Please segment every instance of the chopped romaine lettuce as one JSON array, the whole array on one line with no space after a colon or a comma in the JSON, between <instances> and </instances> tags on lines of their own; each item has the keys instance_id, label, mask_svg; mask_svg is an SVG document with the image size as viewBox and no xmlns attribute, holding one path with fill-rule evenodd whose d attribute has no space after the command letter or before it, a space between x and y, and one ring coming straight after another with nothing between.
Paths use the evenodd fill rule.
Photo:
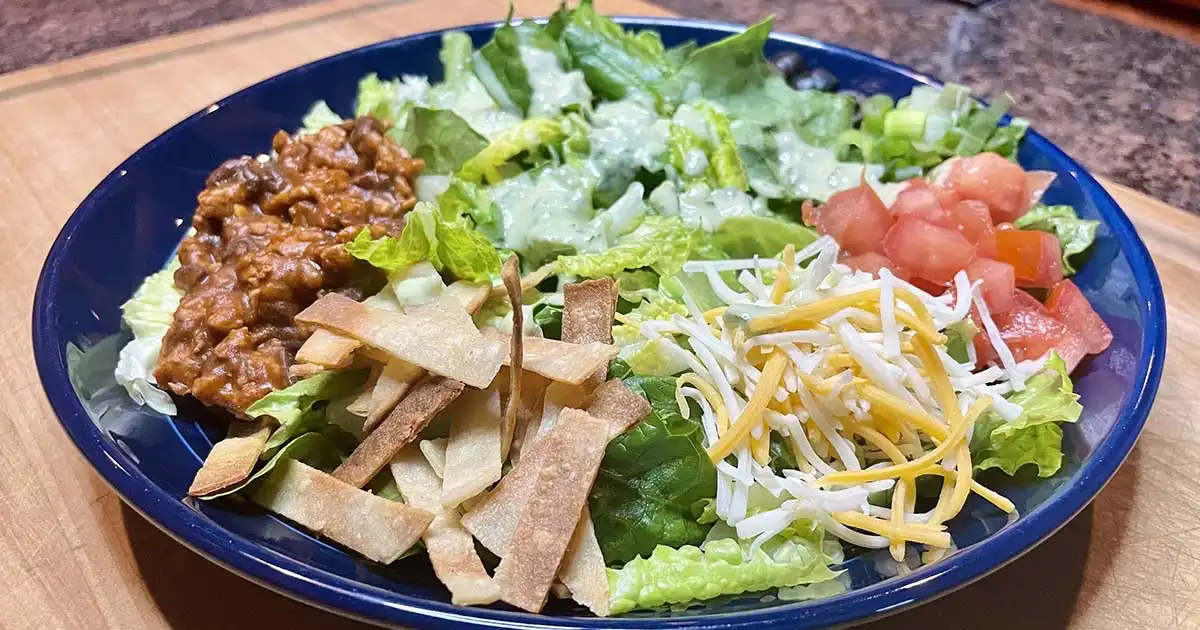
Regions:
<instances>
[{"instance_id":1,"label":"chopped romaine lettuce","mask_svg":"<svg viewBox=\"0 0 1200 630\"><path fill-rule=\"evenodd\" d=\"M226 490L201 497L205 501L238 493L260 479L264 478L272 472L280 461L287 459L295 459L320 470L330 472L343 462L347 454L337 444L323 433L316 431L310 431L297 436L284 444L248 478Z\"/></svg>"},{"instance_id":2,"label":"chopped romaine lettuce","mask_svg":"<svg viewBox=\"0 0 1200 630\"><path fill-rule=\"evenodd\" d=\"M323 409L314 408L320 403L345 396L357 390L365 382L368 375L367 370L348 370L336 371L328 370L296 382L284 389L273 391L250 405L245 411L246 415L253 418L272 416L280 425L268 440L263 457L268 458L274 451L302 433L327 423Z\"/></svg>"},{"instance_id":3,"label":"chopped romaine lettuce","mask_svg":"<svg viewBox=\"0 0 1200 630\"><path fill-rule=\"evenodd\" d=\"M671 547L700 543L710 527L697 522L703 499L714 497L716 492L716 470L702 445L702 429L698 419L699 409L694 409L691 420L681 417L675 397L675 380L671 378L650 378L634 376L624 379L627 386L650 401L652 412L632 429L610 441L589 500L598 542L608 564L624 563L640 555L648 556L659 544Z\"/></svg>"},{"instance_id":4,"label":"chopped romaine lettuce","mask_svg":"<svg viewBox=\"0 0 1200 630\"><path fill-rule=\"evenodd\" d=\"M559 120L550 118L534 118L523 121L495 138L481 151L463 165L458 174L463 180L475 182L487 181L494 184L504 179L500 172L500 167L520 153L531 151L540 146L562 141L566 135Z\"/></svg>"},{"instance_id":5,"label":"chopped romaine lettuce","mask_svg":"<svg viewBox=\"0 0 1200 630\"><path fill-rule=\"evenodd\" d=\"M809 228L783 219L760 216L735 216L726 219L719 225L712 238L715 245L730 258L774 257L781 252L788 244L792 244L798 251L818 238L816 232Z\"/></svg>"},{"instance_id":6,"label":"chopped romaine lettuce","mask_svg":"<svg viewBox=\"0 0 1200 630\"><path fill-rule=\"evenodd\" d=\"M131 298L122 305L122 320L134 334L134 339L121 349L115 373L116 380L137 404L146 405L163 414L172 415L176 413L175 403L167 393L157 388L154 372L158 359L163 338L173 321L173 316L184 293L174 285L174 274L179 266L178 258L173 255L165 268L146 278Z\"/></svg>"},{"instance_id":7,"label":"chopped romaine lettuce","mask_svg":"<svg viewBox=\"0 0 1200 630\"><path fill-rule=\"evenodd\" d=\"M649 268L661 275L669 275L677 272L703 237L701 232L686 225L677 218L651 216L647 218L632 232L621 238L610 248L602 252L559 257L557 264L560 273L590 278L611 276L626 270Z\"/></svg>"},{"instance_id":8,"label":"chopped romaine lettuce","mask_svg":"<svg viewBox=\"0 0 1200 630\"><path fill-rule=\"evenodd\" d=\"M505 23L496 29L491 40L475 52L473 65L475 73L493 99L504 108L523 115L527 113L532 99L533 90L531 86L529 73L520 55L520 39L511 24Z\"/></svg>"},{"instance_id":9,"label":"chopped romaine lettuce","mask_svg":"<svg viewBox=\"0 0 1200 630\"><path fill-rule=\"evenodd\" d=\"M714 174L717 188L734 188L740 190L748 190L748 180L746 171L740 157L729 117L706 102L697 105L703 113L714 137L714 142L709 162Z\"/></svg>"},{"instance_id":10,"label":"chopped romaine lettuce","mask_svg":"<svg viewBox=\"0 0 1200 630\"><path fill-rule=\"evenodd\" d=\"M408 111L403 127L395 126L388 133L415 157L425 161L425 172L435 174L449 174L454 172L488 145L488 141L452 110L432 109L421 106L413 106Z\"/></svg>"},{"instance_id":11,"label":"chopped romaine lettuce","mask_svg":"<svg viewBox=\"0 0 1200 630\"><path fill-rule=\"evenodd\" d=\"M1035 204L1028 212L1014 221L1015 226L1022 229L1037 230L1055 234L1061 243L1063 270L1068 276L1076 272L1071 262L1071 258L1086 251L1094 241L1100 221L1080 219L1070 205L1055 205Z\"/></svg>"},{"instance_id":12,"label":"chopped romaine lettuce","mask_svg":"<svg viewBox=\"0 0 1200 630\"><path fill-rule=\"evenodd\" d=\"M1061 467L1063 430L1057 424L1075 422L1079 419L1083 408L1075 394L1064 361L1053 352L1042 371L1026 381L1025 389L1009 396L1008 401L1021 407L1023 411L1017 419L1007 422L994 412L986 414L975 428L971 443L971 447L976 469L999 468L1009 475L1015 475L1019 469L1027 464L1035 464L1040 477L1052 476Z\"/></svg>"},{"instance_id":13,"label":"chopped romaine lettuce","mask_svg":"<svg viewBox=\"0 0 1200 630\"><path fill-rule=\"evenodd\" d=\"M651 609L670 604L683 604L711 599L720 596L765 591L769 589L835 582L839 573L830 569L831 559L824 551L823 533L818 526L804 534L780 535L751 551L750 542L729 538L710 540L699 546L686 546L676 549L663 545L656 547L650 556L636 558L621 568L609 570L610 606L614 614L640 609Z\"/></svg>"},{"instance_id":14,"label":"chopped romaine lettuce","mask_svg":"<svg viewBox=\"0 0 1200 630\"><path fill-rule=\"evenodd\" d=\"M344 119L335 112L327 105L325 101L319 101L312 106L302 120L302 127L298 133L303 134L315 134L323 128L327 126L340 124Z\"/></svg>"},{"instance_id":15,"label":"chopped romaine lettuce","mask_svg":"<svg viewBox=\"0 0 1200 630\"><path fill-rule=\"evenodd\" d=\"M420 203L408 214L404 230L399 239L386 236L371 240L369 230L365 229L346 247L350 254L392 274L420 261L428 261L439 271L444 270L459 279L477 282L488 282L499 273L499 256L495 248L484 234L476 230L468 218L461 216L449 218L429 204Z\"/></svg>"},{"instance_id":16,"label":"chopped romaine lettuce","mask_svg":"<svg viewBox=\"0 0 1200 630\"><path fill-rule=\"evenodd\" d=\"M661 45L628 33L612 20L597 13L590 0L584 0L562 20L562 36L575 66L582 71L592 92L602 98L614 100L623 98L635 92L651 94L661 101L661 88L670 73L670 68Z\"/></svg>"}]
</instances>

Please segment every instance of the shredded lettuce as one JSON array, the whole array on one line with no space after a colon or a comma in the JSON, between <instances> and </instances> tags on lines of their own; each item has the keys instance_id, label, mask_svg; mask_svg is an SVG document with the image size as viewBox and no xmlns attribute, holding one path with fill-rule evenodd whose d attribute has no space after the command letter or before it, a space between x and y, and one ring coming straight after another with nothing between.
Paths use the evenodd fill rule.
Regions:
<instances>
[{"instance_id":1,"label":"shredded lettuce","mask_svg":"<svg viewBox=\"0 0 1200 630\"><path fill-rule=\"evenodd\" d=\"M158 412L168 415L174 415L177 409L169 394L157 388L154 373L160 352L162 341L172 322L174 313L184 293L174 285L174 274L179 266L178 258L173 255L166 267L146 278L131 298L122 305L122 320L134 334L134 339L120 350L114 378L137 404L148 406Z\"/></svg>"},{"instance_id":2,"label":"shredded lettuce","mask_svg":"<svg viewBox=\"0 0 1200 630\"><path fill-rule=\"evenodd\" d=\"M835 581L840 573L829 569L832 559L825 553L823 533L818 526L777 536L751 552L750 542L729 538L710 540L699 546L684 546L677 549L666 545L657 546L647 557L638 557L619 569L609 569L610 607L614 615L637 609L652 609L671 604L685 604L721 596L764 591L769 589L840 582ZM819 591L832 592L832 586Z\"/></svg>"},{"instance_id":3,"label":"shredded lettuce","mask_svg":"<svg viewBox=\"0 0 1200 630\"><path fill-rule=\"evenodd\" d=\"M751 258L755 256L769 258L778 255L788 244L792 244L798 250L814 241L818 236L811 228L779 218L759 216L734 216L726 219L720 224L712 237L714 244L730 258Z\"/></svg>"},{"instance_id":4,"label":"shredded lettuce","mask_svg":"<svg viewBox=\"0 0 1200 630\"><path fill-rule=\"evenodd\" d=\"M399 239L386 236L372 240L369 231L365 229L345 248L352 256L366 261L390 274L395 273L417 262L428 261L439 271L445 270L459 279L477 282L488 282L499 273L499 256L495 248L484 234L475 230L470 220L461 216L449 219L429 204L420 203L408 214L404 230Z\"/></svg>"},{"instance_id":5,"label":"shredded lettuce","mask_svg":"<svg viewBox=\"0 0 1200 630\"><path fill-rule=\"evenodd\" d=\"M1013 221L1017 228L1048 232L1054 234L1061 242L1063 270L1067 275L1074 274L1076 270L1071 262L1071 258L1085 252L1094 242L1100 221L1080 219L1070 205L1054 205L1036 204L1024 215Z\"/></svg>"},{"instance_id":6,"label":"shredded lettuce","mask_svg":"<svg viewBox=\"0 0 1200 630\"><path fill-rule=\"evenodd\" d=\"M650 401L652 412L632 429L610 442L589 500L598 541L607 563L619 565L640 555L649 556L659 544L674 547L699 543L706 537L710 526L698 522L703 499L716 497L716 471L702 444L702 430L698 419L699 409L694 409L691 420L681 417L675 397L675 380L671 378L652 378L631 376L624 379L627 386Z\"/></svg>"},{"instance_id":7,"label":"shredded lettuce","mask_svg":"<svg viewBox=\"0 0 1200 630\"><path fill-rule=\"evenodd\" d=\"M265 460L277 449L301 434L327 423L323 407L318 404L348 395L362 386L368 375L367 370L344 370L340 371L325 371L299 381L283 389L274 391L254 402L244 412L251 418L269 416L275 419L280 425L269 438L264 453Z\"/></svg>"},{"instance_id":8,"label":"shredded lettuce","mask_svg":"<svg viewBox=\"0 0 1200 630\"><path fill-rule=\"evenodd\" d=\"M1040 477L1052 476L1061 467L1063 434L1059 424L1077 422L1082 412L1083 408L1068 376L1065 363L1056 353L1052 353L1043 370L1028 380L1025 389L1009 396L1008 401L1022 407L1022 414L1016 419L1008 423L996 413L986 414L975 428L971 448L976 470L999 468L1009 475L1015 475L1026 464L1036 465Z\"/></svg>"},{"instance_id":9,"label":"shredded lettuce","mask_svg":"<svg viewBox=\"0 0 1200 630\"><path fill-rule=\"evenodd\" d=\"M314 134L318 132L323 128L327 126L339 124L343 122L343 118L331 109L325 101L319 101L312 106L302 120L302 127L298 133L303 134Z\"/></svg>"},{"instance_id":10,"label":"shredded lettuce","mask_svg":"<svg viewBox=\"0 0 1200 630\"><path fill-rule=\"evenodd\" d=\"M559 257L557 264L560 273L590 278L611 276L627 270L649 268L661 275L670 275L680 270L695 247L705 238L699 230L689 227L677 218L652 216L645 218L635 230L620 239L610 248L601 252Z\"/></svg>"},{"instance_id":11,"label":"shredded lettuce","mask_svg":"<svg viewBox=\"0 0 1200 630\"><path fill-rule=\"evenodd\" d=\"M425 161L425 172L435 174L448 174L454 172L488 145L487 140L473 129L465 120L451 110L433 109L421 106L413 106L408 110L403 127L393 127L389 134L415 157Z\"/></svg>"}]
</instances>

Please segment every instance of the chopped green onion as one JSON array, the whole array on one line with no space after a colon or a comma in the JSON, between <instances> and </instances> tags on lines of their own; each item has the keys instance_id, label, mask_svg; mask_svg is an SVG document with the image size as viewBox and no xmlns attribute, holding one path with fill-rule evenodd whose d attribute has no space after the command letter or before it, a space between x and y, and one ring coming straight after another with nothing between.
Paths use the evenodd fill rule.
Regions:
<instances>
[{"instance_id":1,"label":"chopped green onion","mask_svg":"<svg viewBox=\"0 0 1200 630\"><path fill-rule=\"evenodd\" d=\"M872 155L875 139L863 131L855 129L850 129L841 133L838 137L833 148L841 160L853 160L851 148L857 149L859 153L859 159L864 162L869 161Z\"/></svg>"},{"instance_id":2,"label":"chopped green onion","mask_svg":"<svg viewBox=\"0 0 1200 630\"><path fill-rule=\"evenodd\" d=\"M885 94L877 94L869 97L862 103L861 108L863 119L863 129L868 133L878 136L884 134L884 119L887 113L895 109L895 104L892 98Z\"/></svg>"}]
</instances>

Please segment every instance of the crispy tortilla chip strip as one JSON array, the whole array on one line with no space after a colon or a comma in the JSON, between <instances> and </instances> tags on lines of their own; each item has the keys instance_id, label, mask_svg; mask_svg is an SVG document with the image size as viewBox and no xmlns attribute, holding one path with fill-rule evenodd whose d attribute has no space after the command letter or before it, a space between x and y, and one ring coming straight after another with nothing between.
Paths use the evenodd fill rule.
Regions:
<instances>
[{"instance_id":1,"label":"crispy tortilla chip strip","mask_svg":"<svg viewBox=\"0 0 1200 630\"><path fill-rule=\"evenodd\" d=\"M486 390L468 390L448 413L451 420L450 433L446 447L441 504L448 509L482 493L500 478L502 470L501 451L501 416L499 387L493 387Z\"/></svg>"},{"instance_id":2,"label":"crispy tortilla chip strip","mask_svg":"<svg viewBox=\"0 0 1200 630\"><path fill-rule=\"evenodd\" d=\"M517 417L512 444L510 450L510 460L515 462L519 460L522 450L535 439L540 429L546 393L548 388L552 381L536 373L526 371L522 376L522 386L520 394L520 405L517 411Z\"/></svg>"},{"instance_id":3,"label":"crispy tortilla chip strip","mask_svg":"<svg viewBox=\"0 0 1200 630\"><path fill-rule=\"evenodd\" d=\"M521 287L522 293L529 291L548 278L556 273L556 265L552 262L544 265L524 276L521 280ZM501 285L492 287L491 291L491 295L497 297L503 296L508 292L505 286Z\"/></svg>"},{"instance_id":4,"label":"crispy tortilla chip strip","mask_svg":"<svg viewBox=\"0 0 1200 630\"><path fill-rule=\"evenodd\" d=\"M274 427L273 419L266 417L252 422L234 421L229 425L227 437L214 445L201 467L197 472L188 491L189 496L203 496L227 489L243 481L250 476L259 458Z\"/></svg>"},{"instance_id":5,"label":"crispy tortilla chip strip","mask_svg":"<svg viewBox=\"0 0 1200 630\"><path fill-rule=\"evenodd\" d=\"M607 420L613 430L610 439L615 437L640 421L650 412L651 408L646 399L634 392L619 379L611 379L601 384L592 394L591 401L587 410L591 415Z\"/></svg>"},{"instance_id":6,"label":"crispy tortilla chip strip","mask_svg":"<svg viewBox=\"0 0 1200 630\"><path fill-rule=\"evenodd\" d=\"M329 475L293 459L283 459L269 477L253 494L254 501L271 511L351 549L374 561L387 564L397 559L419 539L434 517L429 512L364 491L346 484Z\"/></svg>"},{"instance_id":7,"label":"crispy tortilla chip strip","mask_svg":"<svg viewBox=\"0 0 1200 630\"><path fill-rule=\"evenodd\" d=\"M364 414L368 417L363 429L369 434L411 388L418 381L426 374L425 370L410 363L397 359L391 359L386 362L386 367L381 376L369 390L369 410ZM440 299L450 299L460 303L467 312L472 314L478 311L489 295L490 285L458 281L448 286Z\"/></svg>"},{"instance_id":8,"label":"crispy tortilla chip strip","mask_svg":"<svg viewBox=\"0 0 1200 630\"><path fill-rule=\"evenodd\" d=\"M525 371L539 374L552 380L578 385L586 381L590 376L608 365L609 361L616 356L618 349L614 346L600 343L574 344L537 337L524 337L523 342L523 367ZM494 329L486 329L483 334L495 343L507 349L510 336ZM504 364L508 365L508 358L504 357Z\"/></svg>"},{"instance_id":9,"label":"crispy tortilla chip strip","mask_svg":"<svg viewBox=\"0 0 1200 630\"><path fill-rule=\"evenodd\" d=\"M369 414L371 393L378 382L378 380L382 374L384 366L378 363L372 363L370 375L362 391L346 406L346 410L357 416L365 417Z\"/></svg>"},{"instance_id":10,"label":"crispy tortilla chip strip","mask_svg":"<svg viewBox=\"0 0 1200 630\"><path fill-rule=\"evenodd\" d=\"M523 377L523 303L519 272L519 262L516 255L512 255L505 262L501 271L503 282L507 290L513 317L512 328L514 332L511 336L509 357L508 384L508 395L502 421L501 458L502 463L508 456L517 422L517 414L521 405L520 394Z\"/></svg>"},{"instance_id":11,"label":"crispy tortilla chip strip","mask_svg":"<svg viewBox=\"0 0 1200 630\"><path fill-rule=\"evenodd\" d=\"M469 314L459 304L449 304L450 300L438 300L397 313L370 307L336 293L328 293L296 316L296 321L323 327L358 339L369 345L385 351L392 356L423 368L434 374L462 381L474 387L486 388L495 377L507 353L505 348L487 340L474 325Z\"/></svg>"},{"instance_id":12,"label":"crispy tortilla chip strip","mask_svg":"<svg viewBox=\"0 0 1200 630\"><path fill-rule=\"evenodd\" d=\"M534 478L529 497L518 518L510 550L497 567L495 580L500 587L503 601L531 612L541 612L582 513L605 451L609 430L608 423L579 410L568 409L563 411L554 428L539 444L546 444L548 449Z\"/></svg>"},{"instance_id":13,"label":"crispy tortilla chip strip","mask_svg":"<svg viewBox=\"0 0 1200 630\"><path fill-rule=\"evenodd\" d=\"M464 525L485 547L501 558L507 554L517 518L531 493L534 479L549 448L544 437L527 446L519 462L502 478L497 486L466 513L463 518ZM620 388L636 400L630 409L620 411L608 417L591 414L606 421L609 440L625 431L649 412L649 404L616 378L596 389L595 396L608 398L617 396ZM595 408L609 413L616 407L611 402Z\"/></svg>"},{"instance_id":14,"label":"crispy tortilla chip strip","mask_svg":"<svg viewBox=\"0 0 1200 630\"><path fill-rule=\"evenodd\" d=\"M562 340L571 343L584 344L596 342L612 344L612 327L616 310L617 296L616 284L610 277L565 285L564 290L564 308L562 318Z\"/></svg>"},{"instance_id":15,"label":"crispy tortilla chip strip","mask_svg":"<svg viewBox=\"0 0 1200 630\"><path fill-rule=\"evenodd\" d=\"M451 593L455 605L482 605L497 601L500 595L499 588L486 571L476 551L472 537L462 528L458 511L444 509L440 504L441 478L415 445L410 445L401 451L390 463L390 471L397 485L408 504L431 513L434 517L423 536L431 563L438 578Z\"/></svg>"},{"instance_id":16,"label":"crispy tortilla chip strip","mask_svg":"<svg viewBox=\"0 0 1200 630\"><path fill-rule=\"evenodd\" d=\"M331 369L341 369L349 366L353 360L354 352L363 345L360 341L323 329L317 329L304 343L296 354L296 363L304 363L313 364Z\"/></svg>"},{"instance_id":17,"label":"crispy tortilla chip strip","mask_svg":"<svg viewBox=\"0 0 1200 630\"><path fill-rule=\"evenodd\" d=\"M374 387L370 389L367 417L363 430L369 434L383 420L410 389L426 374L425 370L400 359L391 359L384 367Z\"/></svg>"},{"instance_id":18,"label":"crispy tortilla chip strip","mask_svg":"<svg viewBox=\"0 0 1200 630\"><path fill-rule=\"evenodd\" d=\"M346 460L334 471L333 476L355 487L363 487L405 446L413 441L432 419L460 395L464 389L463 383L442 377L432 376L420 381L383 422L360 443Z\"/></svg>"},{"instance_id":19,"label":"crispy tortilla chip strip","mask_svg":"<svg viewBox=\"0 0 1200 630\"><path fill-rule=\"evenodd\" d=\"M419 443L419 449L437 476L441 479L444 471L446 446L448 441L447 438L438 438L430 440L421 440Z\"/></svg>"},{"instance_id":20,"label":"crispy tortilla chip strip","mask_svg":"<svg viewBox=\"0 0 1200 630\"><path fill-rule=\"evenodd\" d=\"M589 509L585 504L560 567L558 577L566 586L570 597L598 616L604 617L610 615L607 569L595 532Z\"/></svg>"}]
</instances>

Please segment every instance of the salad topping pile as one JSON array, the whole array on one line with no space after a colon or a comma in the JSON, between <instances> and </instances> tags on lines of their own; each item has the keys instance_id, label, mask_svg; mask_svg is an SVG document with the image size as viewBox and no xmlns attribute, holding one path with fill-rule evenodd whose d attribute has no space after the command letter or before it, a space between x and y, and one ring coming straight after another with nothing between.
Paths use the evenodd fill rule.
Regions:
<instances>
[{"instance_id":1,"label":"salad topping pile","mask_svg":"<svg viewBox=\"0 0 1200 630\"><path fill-rule=\"evenodd\" d=\"M352 113L316 103L295 135L279 132L268 155L234 158L212 174L180 254L139 288L122 312L135 338L122 350L116 376L137 402L174 415L172 395L191 395L230 414L229 435L206 458L189 493L203 499L243 496L378 563L424 553L456 604L501 602L538 613L554 595L605 615L766 591L794 601L840 593L848 557L876 553L903 573L956 550L947 526L976 495L980 508L1018 517L1003 485L1058 472L1064 456L1062 427L1083 412L1069 376L1089 355L1105 351L1113 335L1070 278L1095 238L1099 224L1041 200L1055 176L1022 169L1015 160L1027 123L1006 117L1011 98L983 105L960 86L918 87L901 99L837 90L837 78L792 52L764 59L771 19L712 44L667 47L655 31L627 31L585 2L538 22L507 23L477 50L463 32L443 35L442 79L364 77Z\"/></svg>"}]
</instances>

